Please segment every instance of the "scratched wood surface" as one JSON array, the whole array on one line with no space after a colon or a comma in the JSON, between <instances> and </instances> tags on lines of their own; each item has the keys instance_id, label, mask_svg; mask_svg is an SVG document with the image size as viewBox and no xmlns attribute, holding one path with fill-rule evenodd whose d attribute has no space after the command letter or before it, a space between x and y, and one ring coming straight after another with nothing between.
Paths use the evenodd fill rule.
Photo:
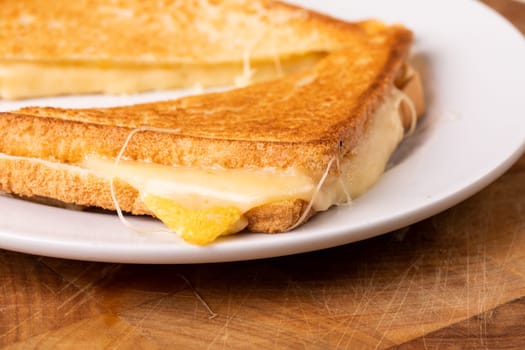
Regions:
<instances>
[{"instance_id":1,"label":"scratched wood surface","mask_svg":"<svg viewBox=\"0 0 525 350\"><path fill-rule=\"evenodd\" d=\"M408 229L361 242L328 250L288 257L245 262L197 265L149 266L82 262L32 256L0 250L0 346L10 349L38 348L43 349L153 349L176 348L194 349L211 348L243 349L286 348L328 349L335 348L362 349L525 349L525 156L503 177L475 196L450 210L412 226ZM525 32L525 5L505 0L485 0L492 6L503 13Z\"/></svg>"}]
</instances>

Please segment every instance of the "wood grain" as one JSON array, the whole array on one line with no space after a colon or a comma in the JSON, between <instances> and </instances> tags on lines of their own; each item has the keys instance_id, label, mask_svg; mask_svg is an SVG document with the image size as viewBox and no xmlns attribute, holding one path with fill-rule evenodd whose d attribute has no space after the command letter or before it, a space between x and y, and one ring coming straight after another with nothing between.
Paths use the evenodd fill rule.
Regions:
<instances>
[{"instance_id":1,"label":"wood grain","mask_svg":"<svg viewBox=\"0 0 525 350\"><path fill-rule=\"evenodd\" d=\"M525 298L521 298L503 305L466 320L424 336L396 347L397 350L428 349L521 349L525 346Z\"/></svg>"},{"instance_id":2,"label":"wood grain","mask_svg":"<svg viewBox=\"0 0 525 350\"><path fill-rule=\"evenodd\" d=\"M195 265L126 265L71 261L0 251L0 346L9 349L83 349L159 349L172 348L201 349L205 348L250 349L300 348L321 349L525 349L525 156L505 174L477 195L441 214L402 230L361 242L327 250L287 257L245 262ZM503 0L484 1L506 15L525 31L525 5Z\"/></svg>"}]
</instances>

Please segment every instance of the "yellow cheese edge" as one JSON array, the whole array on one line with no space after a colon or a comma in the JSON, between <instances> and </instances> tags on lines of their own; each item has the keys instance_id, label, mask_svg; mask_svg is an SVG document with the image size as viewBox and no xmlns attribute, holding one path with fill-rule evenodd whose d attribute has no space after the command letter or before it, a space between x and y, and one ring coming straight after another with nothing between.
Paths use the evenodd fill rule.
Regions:
<instances>
[{"instance_id":1,"label":"yellow cheese edge","mask_svg":"<svg viewBox=\"0 0 525 350\"><path fill-rule=\"evenodd\" d=\"M272 61L250 62L249 57L237 62L209 65L199 64L163 65L127 65L122 66L85 63L45 63L0 61L0 98L11 100L34 97L40 97L70 94L102 93L109 94L130 94L144 91L217 86L241 86L277 78L307 69L315 65L325 54L321 53L309 53L304 55L298 56L276 58Z\"/></svg>"}]
</instances>

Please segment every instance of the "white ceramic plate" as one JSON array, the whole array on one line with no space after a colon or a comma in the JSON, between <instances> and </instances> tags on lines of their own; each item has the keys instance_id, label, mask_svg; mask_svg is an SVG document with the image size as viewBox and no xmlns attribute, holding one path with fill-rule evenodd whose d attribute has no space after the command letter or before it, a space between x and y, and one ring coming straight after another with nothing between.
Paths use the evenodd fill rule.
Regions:
<instances>
[{"instance_id":1,"label":"white ceramic plate","mask_svg":"<svg viewBox=\"0 0 525 350\"><path fill-rule=\"evenodd\" d=\"M72 211L0 196L0 248L49 256L98 261L144 263L197 263L241 260L276 256L316 250L360 240L400 228L440 212L473 194L497 178L522 154L525 147L525 40L509 23L480 3L473 1L397 1L383 0L365 1L313 0L296 2L348 20L376 17L389 22L401 22L414 30L417 36L413 62L423 73L429 100L429 111L414 135L404 143L393 158L393 166L370 192L355 201L352 206L335 208L316 217L304 226L289 233L276 235L246 234L229 237L207 247L198 247L186 244L173 235L165 234L142 235L128 230L111 214ZM22 105L47 104L63 106L101 106L130 103L173 97L179 93L153 93L130 97L87 96L12 102L0 101L0 108L5 111ZM153 220L136 218L144 225L159 225Z\"/></svg>"}]
</instances>

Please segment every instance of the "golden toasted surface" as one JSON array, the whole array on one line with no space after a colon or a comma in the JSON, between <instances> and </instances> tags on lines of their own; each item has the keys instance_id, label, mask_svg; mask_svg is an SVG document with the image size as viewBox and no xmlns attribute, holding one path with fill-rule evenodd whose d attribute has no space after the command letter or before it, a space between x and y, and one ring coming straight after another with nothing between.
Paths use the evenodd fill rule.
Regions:
<instances>
[{"instance_id":1,"label":"golden toasted surface","mask_svg":"<svg viewBox=\"0 0 525 350\"><path fill-rule=\"evenodd\" d=\"M219 165L230 168L250 166L297 167L319 173L334 156L348 153L362 135L368 118L389 92L407 56L412 37L409 31L400 27L389 27L365 40L356 41L354 45L327 56L312 69L283 79L226 92L187 97L178 100L115 108L89 109L26 108L15 112L0 114L0 153L56 160L67 163L79 162L90 153L114 159L132 129L144 126L169 129L169 133L147 131L135 134L125 154L130 159L169 165L204 166Z\"/></svg>"},{"instance_id":2,"label":"golden toasted surface","mask_svg":"<svg viewBox=\"0 0 525 350\"><path fill-rule=\"evenodd\" d=\"M157 1L127 0L110 1L100 0L82 0L78 1L62 0L47 1L35 0L0 0L0 61L77 62L95 62L99 64L162 64L239 62L247 54L254 60L263 60L315 51L329 51L350 45L354 36L359 36L363 28L357 25L339 21L293 6L270 0L161 0Z\"/></svg>"}]
</instances>

